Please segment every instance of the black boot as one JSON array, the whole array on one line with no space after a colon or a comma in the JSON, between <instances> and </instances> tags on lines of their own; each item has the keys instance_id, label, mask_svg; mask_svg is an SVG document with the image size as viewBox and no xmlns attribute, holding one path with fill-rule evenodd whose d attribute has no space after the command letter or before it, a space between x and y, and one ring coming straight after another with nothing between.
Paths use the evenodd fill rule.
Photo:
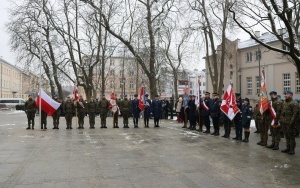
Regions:
<instances>
[{"instance_id":1,"label":"black boot","mask_svg":"<svg viewBox=\"0 0 300 188\"><path fill-rule=\"evenodd\" d=\"M242 141L245 142L247 142L245 143L249 142L249 138L250 132L244 132L245 136L244 140Z\"/></svg>"},{"instance_id":2,"label":"black boot","mask_svg":"<svg viewBox=\"0 0 300 188\"><path fill-rule=\"evenodd\" d=\"M272 144L266 146L266 148L268 148L273 149L275 145L275 141L272 141Z\"/></svg>"},{"instance_id":3,"label":"black boot","mask_svg":"<svg viewBox=\"0 0 300 188\"><path fill-rule=\"evenodd\" d=\"M286 149L280 151L283 153L289 153L290 152L290 148L287 147Z\"/></svg>"}]
</instances>

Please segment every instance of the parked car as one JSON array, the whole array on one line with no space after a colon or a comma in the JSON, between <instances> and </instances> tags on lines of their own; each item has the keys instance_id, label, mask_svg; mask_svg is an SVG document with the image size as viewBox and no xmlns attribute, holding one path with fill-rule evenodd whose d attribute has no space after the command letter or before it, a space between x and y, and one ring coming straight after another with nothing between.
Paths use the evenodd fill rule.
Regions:
<instances>
[{"instance_id":1,"label":"parked car","mask_svg":"<svg viewBox=\"0 0 300 188\"><path fill-rule=\"evenodd\" d=\"M5 104L7 108L16 108L16 105L21 105L21 106L25 104L25 100L21 98L0 98L0 104ZM23 106L23 110L24 108Z\"/></svg>"}]
</instances>

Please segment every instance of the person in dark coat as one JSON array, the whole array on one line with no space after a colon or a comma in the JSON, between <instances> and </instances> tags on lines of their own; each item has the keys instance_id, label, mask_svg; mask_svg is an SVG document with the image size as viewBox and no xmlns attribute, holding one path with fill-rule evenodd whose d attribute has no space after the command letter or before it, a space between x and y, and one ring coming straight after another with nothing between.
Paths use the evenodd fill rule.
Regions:
<instances>
[{"instance_id":1,"label":"person in dark coat","mask_svg":"<svg viewBox=\"0 0 300 188\"><path fill-rule=\"evenodd\" d=\"M85 106L86 104L81 94L79 97L79 99L76 103L76 106L75 106L77 109L78 124L78 126L79 124L78 129L84 129L84 119L86 111Z\"/></svg>"},{"instance_id":2,"label":"person in dark coat","mask_svg":"<svg viewBox=\"0 0 300 188\"><path fill-rule=\"evenodd\" d=\"M244 136L243 142L249 142L250 129L250 125L252 117L252 108L249 103L249 99L247 98L244 99L244 104L242 108L242 112L241 123L244 129L244 133L245 137Z\"/></svg>"},{"instance_id":3,"label":"person in dark coat","mask_svg":"<svg viewBox=\"0 0 300 188\"><path fill-rule=\"evenodd\" d=\"M129 101L127 95L123 96L125 97L124 100L121 101L120 107L121 113L123 117L123 128L129 128L128 123L128 119L130 116L130 99Z\"/></svg>"},{"instance_id":4,"label":"person in dark coat","mask_svg":"<svg viewBox=\"0 0 300 188\"><path fill-rule=\"evenodd\" d=\"M168 99L166 97L163 104L165 105L163 105L164 117L162 118L167 119L168 119L169 112L170 108L170 104Z\"/></svg>"},{"instance_id":5,"label":"person in dark coat","mask_svg":"<svg viewBox=\"0 0 300 188\"><path fill-rule=\"evenodd\" d=\"M243 128L241 122L241 115L243 103L241 98L241 94L239 93L235 93L236 99L236 103L240 111L238 112L234 118L235 129L236 131L236 137L232 138L235 140L239 140L242 141L242 130Z\"/></svg>"},{"instance_id":6,"label":"person in dark coat","mask_svg":"<svg viewBox=\"0 0 300 188\"><path fill-rule=\"evenodd\" d=\"M71 99L68 95L67 100L67 101L63 103L63 109L65 116L67 127L66 129L72 129L72 119L75 113L75 106L73 102L72 100L71 102Z\"/></svg>"},{"instance_id":7,"label":"person in dark coat","mask_svg":"<svg viewBox=\"0 0 300 188\"><path fill-rule=\"evenodd\" d=\"M87 113L89 114L89 119L90 129L95 129L95 117L97 109L97 104L94 99L94 97L91 97L90 102L89 101L86 105L87 109Z\"/></svg>"},{"instance_id":8,"label":"person in dark coat","mask_svg":"<svg viewBox=\"0 0 300 188\"><path fill-rule=\"evenodd\" d=\"M153 114L154 120L154 127L159 127L159 118L161 117L162 111L162 102L163 101L159 100L158 95L155 95L155 100L153 100L151 106L151 110Z\"/></svg>"},{"instance_id":9,"label":"person in dark coat","mask_svg":"<svg viewBox=\"0 0 300 188\"><path fill-rule=\"evenodd\" d=\"M144 111L144 122L145 128L149 128L149 121L151 113L151 100L147 97L150 95L146 94L145 95L145 101L144 108L145 106Z\"/></svg>"},{"instance_id":10,"label":"person in dark coat","mask_svg":"<svg viewBox=\"0 0 300 188\"><path fill-rule=\"evenodd\" d=\"M196 96L192 95L190 96L191 100L189 100L188 105L189 111L188 118L190 123L190 127L188 129L192 130L196 130L196 110L195 97Z\"/></svg>"},{"instance_id":11,"label":"person in dark coat","mask_svg":"<svg viewBox=\"0 0 300 188\"><path fill-rule=\"evenodd\" d=\"M62 104L60 104L59 108L52 114L53 122L53 129L59 129L59 122L62 106ZM58 96L55 96L54 99L56 102L61 103L58 98Z\"/></svg>"},{"instance_id":12,"label":"person in dark coat","mask_svg":"<svg viewBox=\"0 0 300 188\"><path fill-rule=\"evenodd\" d=\"M221 112L220 108L221 104L221 100L219 98L219 94L217 93L213 93L213 98L212 102L213 101L211 106L210 115L212 119L213 122L214 132L210 135L219 136L219 123Z\"/></svg>"},{"instance_id":13,"label":"person in dark coat","mask_svg":"<svg viewBox=\"0 0 300 188\"><path fill-rule=\"evenodd\" d=\"M30 124L31 126L32 124L32 129L34 129L35 120L34 122L37 107L36 106L36 102L33 100L31 95L29 95L28 98L29 98L25 103L25 112L27 116L28 122L28 127L26 128L27 130L31 128Z\"/></svg>"},{"instance_id":14,"label":"person in dark coat","mask_svg":"<svg viewBox=\"0 0 300 188\"><path fill-rule=\"evenodd\" d=\"M210 113L210 109L213 101L212 100L210 97L210 92L206 92L205 95L204 102L203 100L202 107L202 111L200 112L202 115L206 129L205 133L204 131L203 133L209 134L210 132L210 118L209 120Z\"/></svg>"},{"instance_id":15,"label":"person in dark coat","mask_svg":"<svg viewBox=\"0 0 300 188\"><path fill-rule=\"evenodd\" d=\"M170 99L170 109L169 107L170 113L170 117L171 115L170 119L173 119L173 114L174 104L174 100L172 96Z\"/></svg>"},{"instance_id":16,"label":"person in dark coat","mask_svg":"<svg viewBox=\"0 0 300 188\"><path fill-rule=\"evenodd\" d=\"M134 128L138 128L138 120L140 116L140 113L141 111L139 107L138 108L139 100L137 99L138 95L136 94L135 93L134 98L131 102L131 110L133 118Z\"/></svg>"}]
</instances>

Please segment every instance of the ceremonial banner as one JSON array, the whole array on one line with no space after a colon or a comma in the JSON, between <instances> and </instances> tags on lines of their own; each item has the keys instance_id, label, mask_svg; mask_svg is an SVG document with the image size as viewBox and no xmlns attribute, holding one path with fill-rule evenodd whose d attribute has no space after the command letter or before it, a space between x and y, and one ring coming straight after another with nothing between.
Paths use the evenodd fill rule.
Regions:
<instances>
[{"instance_id":1,"label":"ceremonial banner","mask_svg":"<svg viewBox=\"0 0 300 188\"><path fill-rule=\"evenodd\" d=\"M40 89L40 92L37 98L36 99L36 106L38 107L40 106L39 102L41 101L41 110L42 110L49 115L53 116L51 115L59 108L61 104L52 99L52 98L45 93L43 89Z\"/></svg>"},{"instance_id":2,"label":"ceremonial banner","mask_svg":"<svg viewBox=\"0 0 300 188\"><path fill-rule=\"evenodd\" d=\"M263 114L264 111L268 109L268 105L269 105L267 92L266 85L265 72L263 68L262 73L260 92L259 107L259 109L261 114Z\"/></svg>"},{"instance_id":3,"label":"ceremonial banner","mask_svg":"<svg viewBox=\"0 0 300 188\"><path fill-rule=\"evenodd\" d=\"M77 82L74 83L73 96L75 101L78 101L79 99L78 89L77 86Z\"/></svg>"},{"instance_id":4,"label":"ceremonial banner","mask_svg":"<svg viewBox=\"0 0 300 188\"><path fill-rule=\"evenodd\" d=\"M231 84L229 84L225 93L224 94L220 109L231 121L239 111L239 109L237 105L236 100L233 89L232 88Z\"/></svg>"},{"instance_id":5,"label":"ceremonial banner","mask_svg":"<svg viewBox=\"0 0 300 188\"><path fill-rule=\"evenodd\" d=\"M139 98L139 102L138 107L139 107L142 112L145 108L144 103L145 105L145 90L143 85L140 91Z\"/></svg>"}]
</instances>

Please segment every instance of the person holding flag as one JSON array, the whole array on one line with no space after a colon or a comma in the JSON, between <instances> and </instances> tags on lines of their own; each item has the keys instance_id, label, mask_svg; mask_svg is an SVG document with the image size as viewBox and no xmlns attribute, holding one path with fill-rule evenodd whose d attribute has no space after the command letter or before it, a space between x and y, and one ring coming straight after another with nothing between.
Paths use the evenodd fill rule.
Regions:
<instances>
[{"instance_id":1,"label":"person holding flag","mask_svg":"<svg viewBox=\"0 0 300 188\"><path fill-rule=\"evenodd\" d=\"M274 150L278 150L279 148L279 143L281 139L280 132L281 127L280 126L279 121L282 105L282 101L278 98L277 93L276 91L271 91L269 94L271 98L271 102L269 106L271 115L273 120L272 120L270 128L272 139L272 143L269 145L266 147Z\"/></svg>"},{"instance_id":2,"label":"person holding flag","mask_svg":"<svg viewBox=\"0 0 300 188\"><path fill-rule=\"evenodd\" d=\"M241 94L239 93L235 93L236 103L237 106L239 110L236 114L234 118L234 121L236 136L232 139L242 141L242 131L243 129L241 119L243 102L241 98Z\"/></svg>"},{"instance_id":3,"label":"person holding flag","mask_svg":"<svg viewBox=\"0 0 300 188\"><path fill-rule=\"evenodd\" d=\"M77 110L78 124L79 125L78 129L84 129L84 119L86 112L85 113L86 109L86 105L83 99L82 94L81 96L80 94L79 99L80 100L76 101L75 106Z\"/></svg>"},{"instance_id":4,"label":"person holding flag","mask_svg":"<svg viewBox=\"0 0 300 188\"><path fill-rule=\"evenodd\" d=\"M116 100L116 96L114 92L112 92L111 95L110 103L110 107L112 112L113 122L113 128L119 128L118 125L118 124L119 108Z\"/></svg>"}]
</instances>

